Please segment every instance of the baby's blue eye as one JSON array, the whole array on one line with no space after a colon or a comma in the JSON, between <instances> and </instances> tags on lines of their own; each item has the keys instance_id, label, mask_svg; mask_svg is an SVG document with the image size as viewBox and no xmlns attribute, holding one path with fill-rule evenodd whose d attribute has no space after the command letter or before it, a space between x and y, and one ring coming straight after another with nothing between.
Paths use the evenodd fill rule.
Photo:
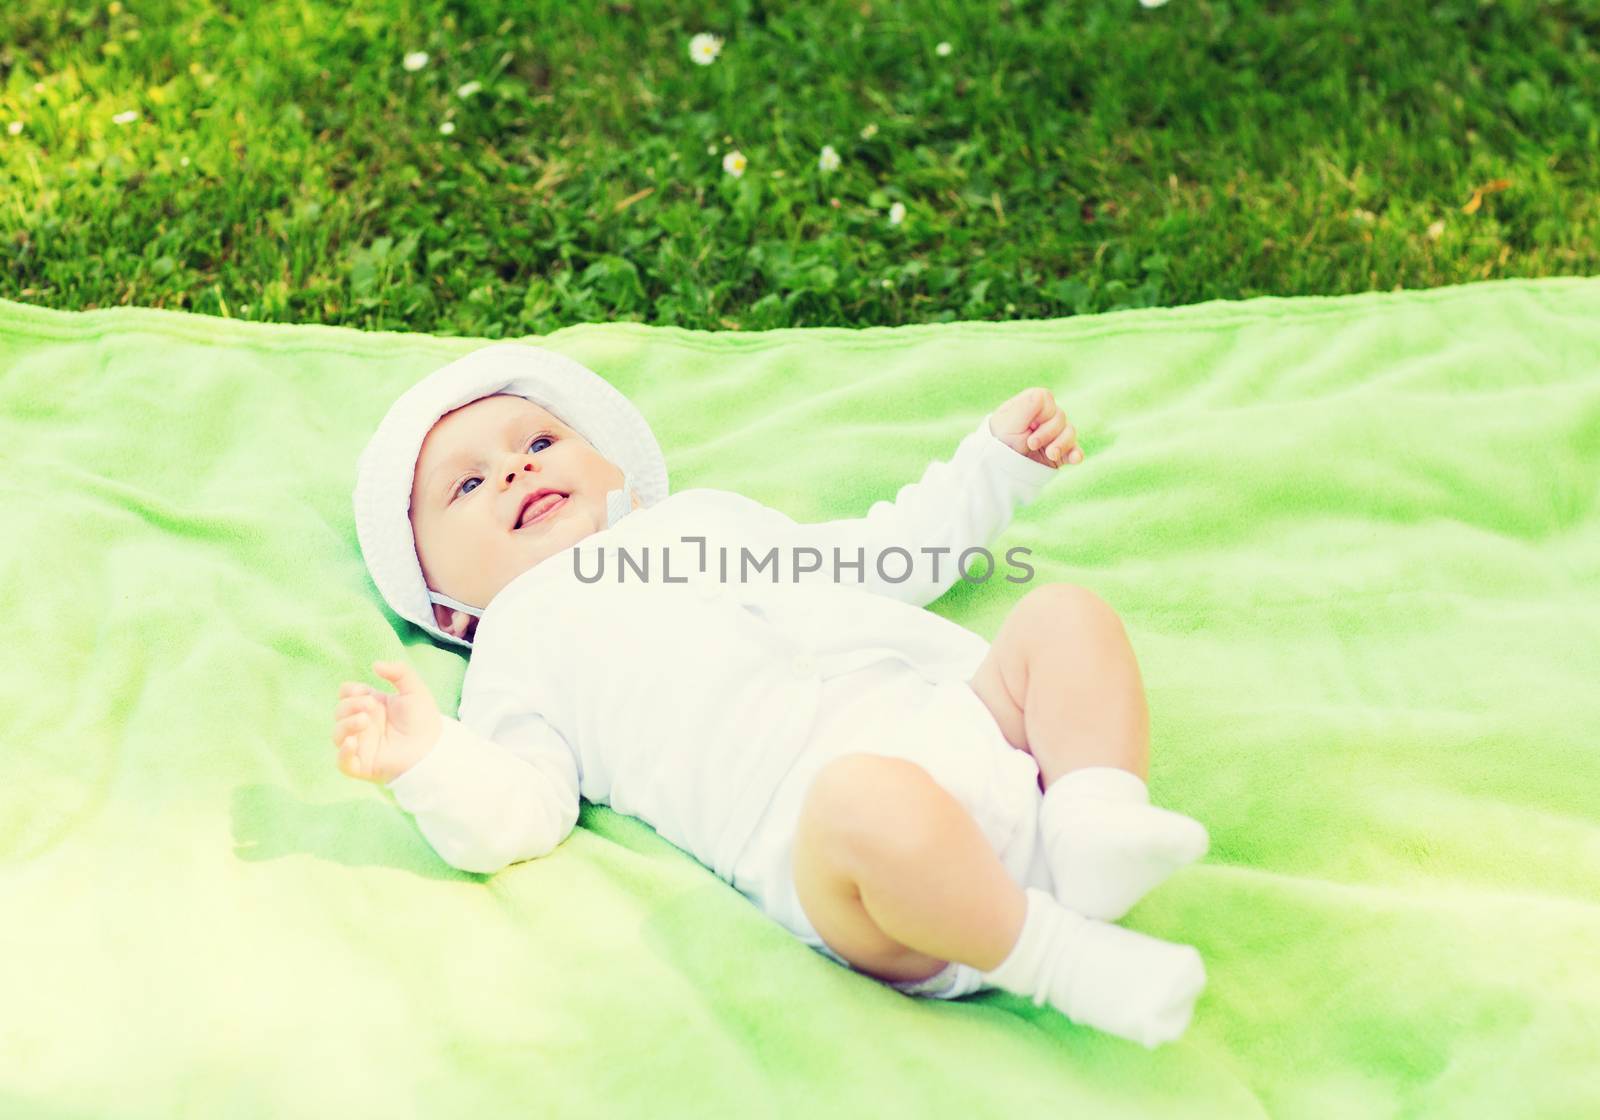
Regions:
<instances>
[{"instance_id":1,"label":"baby's blue eye","mask_svg":"<svg viewBox=\"0 0 1600 1120\"><path fill-rule=\"evenodd\" d=\"M470 490L465 489L466 483L475 480L478 476L471 476L463 480L451 494L451 502L456 496L470 493ZM542 434L533 438L530 442L530 448L541 442L554 443L554 438L547 435Z\"/></svg>"}]
</instances>

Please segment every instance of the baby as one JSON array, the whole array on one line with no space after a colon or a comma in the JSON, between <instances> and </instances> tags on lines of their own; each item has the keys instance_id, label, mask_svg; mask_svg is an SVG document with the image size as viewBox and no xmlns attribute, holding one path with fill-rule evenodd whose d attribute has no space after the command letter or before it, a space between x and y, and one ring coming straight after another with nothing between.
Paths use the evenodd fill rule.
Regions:
<instances>
[{"instance_id":1,"label":"baby","mask_svg":"<svg viewBox=\"0 0 1600 1120\"><path fill-rule=\"evenodd\" d=\"M1064 464L1083 461L1073 429L1047 389L1029 389L1002 403L917 481L861 517L806 524L731 491L693 488L668 495L665 462L647 423L627 399L580 363L538 347L506 343L478 350L427 376L392 405L361 457L355 499L358 539L375 584L398 615L471 652L457 719L443 715L417 673L403 661L373 665L394 693L347 681L340 689L332 738L342 773L386 785L444 861L483 874L552 852L576 825L581 797L642 819L823 955L908 994L952 999L989 986L1051 1004L1074 1021L1153 1047L1183 1034L1206 978L1199 952L1113 924L1153 887L1206 852L1209 836L1197 821L1148 802L1148 718L1136 661L1117 614L1086 589L1052 582L1024 592L990 643L923 607L937 598Z\"/></svg>"}]
</instances>

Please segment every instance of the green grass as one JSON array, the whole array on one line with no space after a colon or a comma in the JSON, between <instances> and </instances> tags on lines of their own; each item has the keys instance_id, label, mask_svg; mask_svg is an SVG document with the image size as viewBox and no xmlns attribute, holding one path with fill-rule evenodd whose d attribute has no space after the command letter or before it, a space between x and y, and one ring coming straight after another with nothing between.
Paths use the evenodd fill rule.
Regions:
<instances>
[{"instance_id":1,"label":"green grass","mask_svg":"<svg viewBox=\"0 0 1600 1120\"><path fill-rule=\"evenodd\" d=\"M1492 277L1600 274L1600 0L1273 3L1176 0L1156 10L1119 2L600 4L167 0L8 0L0 17L0 124L23 121L20 134L0 130L0 296L68 310L134 303L236 317L494 337L547 332L568 323L622 319L712 329L1047 317L1214 299L1431 287ZM687 45L702 30L727 40L712 66L693 64ZM749 159L742 178L721 168L730 147ZM842 157L835 173L817 169L823 144ZM408 51L430 54L420 71L401 67ZM1468 213L1475 188L1505 180Z\"/></svg>"}]
</instances>

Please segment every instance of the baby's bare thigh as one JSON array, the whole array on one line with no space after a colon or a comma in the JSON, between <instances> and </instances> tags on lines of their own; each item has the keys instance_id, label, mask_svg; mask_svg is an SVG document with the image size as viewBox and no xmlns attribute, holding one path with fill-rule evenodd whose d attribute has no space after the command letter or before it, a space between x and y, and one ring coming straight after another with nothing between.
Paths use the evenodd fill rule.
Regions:
<instances>
[{"instance_id":1,"label":"baby's bare thigh","mask_svg":"<svg viewBox=\"0 0 1600 1120\"><path fill-rule=\"evenodd\" d=\"M1071 648L1088 657L1105 647L1112 631L1120 626L1109 606L1089 589L1069 583L1053 582L1034 588L1015 604L997 633L988 654L968 684L989 709L1006 740L1016 749L1029 750L1024 729L1024 711L1030 667L1042 646L1048 644L1058 651Z\"/></svg>"},{"instance_id":2,"label":"baby's bare thigh","mask_svg":"<svg viewBox=\"0 0 1600 1120\"><path fill-rule=\"evenodd\" d=\"M1026 666L1023 640L1018 627L1010 625L1016 614L1015 608L997 634L989 652L968 685L989 710L1004 738L1014 748L1028 750L1024 729L1024 711L1020 699L1024 695Z\"/></svg>"},{"instance_id":3,"label":"baby's bare thigh","mask_svg":"<svg viewBox=\"0 0 1600 1120\"><path fill-rule=\"evenodd\" d=\"M797 826L792 867L795 889L803 912L820 939L862 973L891 982L923 980L935 975L947 962L913 950L884 933L863 906L856 877L863 843L862 828L882 825L883 805L903 805L901 782L910 782L903 792L913 792L921 783L904 769L915 765L898 759L861 754L844 755L823 767L807 794Z\"/></svg>"}]
</instances>

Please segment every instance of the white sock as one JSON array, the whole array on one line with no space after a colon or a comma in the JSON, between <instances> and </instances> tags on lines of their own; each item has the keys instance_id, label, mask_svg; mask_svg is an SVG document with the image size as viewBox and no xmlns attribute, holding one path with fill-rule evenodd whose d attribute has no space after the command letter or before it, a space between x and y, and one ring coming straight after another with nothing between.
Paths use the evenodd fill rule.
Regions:
<instances>
[{"instance_id":1,"label":"white sock","mask_svg":"<svg viewBox=\"0 0 1600 1120\"><path fill-rule=\"evenodd\" d=\"M1047 1001L1073 1021L1153 1048L1182 1036L1190 1021L1195 1003L1207 980L1198 950L1075 914L1041 889L1027 887L1028 911L1019 938L1007 958L992 971L979 974L987 984L1030 998L1037 1007Z\"/></svg>"},{"instance_id":2,"label":"white sock","mask_svg":"<svg viewBox=\"0 0 1600 1120\"><path fill-rule=\"evenodd\" d=\"M1146 784L1130 771L1109 767L1087 767L1062 775L1047 788L1040 809L1040 829L1058 900L1081 915L1104 921L1118 921L1146 894L1177 869L1203 856L1210 844L1206 828L1193 818L1150 805Z\"/></svg>"}]
</instances>

